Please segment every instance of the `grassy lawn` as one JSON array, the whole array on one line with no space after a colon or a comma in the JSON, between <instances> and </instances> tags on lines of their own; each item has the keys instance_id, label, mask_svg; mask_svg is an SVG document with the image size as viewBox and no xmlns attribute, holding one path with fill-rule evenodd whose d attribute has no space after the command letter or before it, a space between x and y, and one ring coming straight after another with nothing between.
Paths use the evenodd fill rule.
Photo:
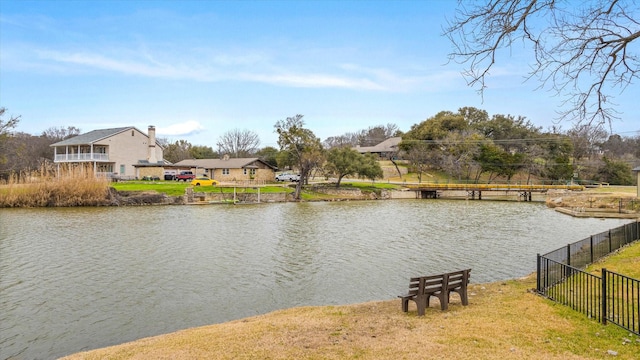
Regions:
<instances>
[{"instance_id":1,"label":"grassy lawn","mask_svg":"<svg viewBox=\"0 0 640 360\"><path fill-rule=\"evenodd\" d=\"M604 326L570 309L543 298L531 291L535 286L535 274L524 278L485 284L470 284L469 306L462 307L457 296L453 294L449 311L440 311L437 301L428 308L424 317L417 317L415 306L412 302L407 313L402 313L399 299L338 306L310 306L287 309L225 323L195 328L115 346L72 355L69 359L149 359L153 358L178 359L407 359L415 358L460 359L637 359L640 352L640 342L638 337L614 325ZM636 243L603 261L601 265L611 269L621 269L626 267L625 263L636 262L629 270L639 272L637 264L640 254L640 244Z\"/></svg>"},{"instance_id":2,"label":"grassy lawn","mask_svg":"<svg viewBox=\"0 0 640 360\"><path fill-rule=\"evenodd\" d=\"M607 270L619 273L636 279L640 279L640 246L636 244L625 248L620 251L612 254L603 261L599 261L587 267L587 271L600 273L602 268L606 268Z\"/></svg>"},{"instance_id":3,"label":"grassy lawn","mask_svg":"<svg viewBox=\"0 0 640 360\"><path fill-rule=\"evenodd\" d=\"M154 191L172 196L180 196L185 194L185 189L191 186L189 182L163 181L124 181L110 184L113 188L119 191ZM201 192L233 193L235 188L235 192L250 193L258 193L258 187L242 187L222 184L218 186L206 186L194 187L194 191ZM383 189L392 189L399 188L399 186L387 183L379 182L356 182L348 181L342 183L340 189L357 188L363 191L373 191ZM280 183L259 187L261 193L291 193L295 191L295 183L278 184ZM302 199L307 201L322 200L329 200L337 196L318 193L311 190L313 185L304 187L301 195Z\"/></svg>"},{"instance_id":4,"label":"grassy lawn","mask_svg":"<svg viewBox=\"0 0 640 360\"><path fill-rule=\"evenodd\" d=\"M185 194L185 190L188 186L192 186L189 183L173 181L124 181L120 182L111 183L111 186L118 191L155 191L172 196L179 196Z\"/></svg>"},{"instance_id":5,"label":"grassy lawn","mask_svg":"<svg viewBox=\"0 0 640 360\"><path fill-rule=\"evenodd\" d=\"M156 191L160 193L164 193L170 196L180 196L185 194L185 189L191 186L189 182L165 181L124 181L114 183L110 186L119 191ZM235 187L223 185L221 186L206 186L194 187L194 191L201 192L214 192L233 193ZM267 193L290 192L291 188L276 185L271 186L260 186L260 193ZM236 187L237 192L256 193L259 191L254 187Z\"/></svg>"}]
</instances>

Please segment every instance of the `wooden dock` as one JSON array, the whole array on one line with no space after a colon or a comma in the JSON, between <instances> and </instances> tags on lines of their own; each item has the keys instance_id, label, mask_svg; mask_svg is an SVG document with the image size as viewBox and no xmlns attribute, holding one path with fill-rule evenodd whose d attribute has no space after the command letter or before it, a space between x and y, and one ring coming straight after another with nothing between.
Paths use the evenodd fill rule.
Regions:
<instances>
[{"instance_id":1,"label":"wooden dock","mask_svg":"<svg viewBox=\"0 0 640 360\"><path fill-rule=\"evenodd\" d=\"M560 190L581 191L585 188L580 185L553 185L531 184L467 184L445 183L422 183L418 184L410 184L404 185L410 190L415 191L419 194L418 198L439 198L442 193L446 191L462 191L467 192L467 198L472 199L477 199L482 200L482 192L490 192L494 193L499 192L504 193L515 192L525 201L531 201L532 197L532 193L545 193L551 190Z\"/></svg>"}]
</instances>

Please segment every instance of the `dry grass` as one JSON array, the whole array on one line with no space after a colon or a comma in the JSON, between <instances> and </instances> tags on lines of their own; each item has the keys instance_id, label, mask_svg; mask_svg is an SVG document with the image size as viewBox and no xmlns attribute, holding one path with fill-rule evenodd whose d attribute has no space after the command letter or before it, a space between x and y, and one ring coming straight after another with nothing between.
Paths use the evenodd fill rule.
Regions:
<instances>
[{"instance_id":1,"label":"dry grass","mask_svg":"<svg viewBox=\"0 0 640 360\"><path fill-rule=\"evenodd\" d=\"M463 308L454 294L449 311L442 312L434 301L424 317L416 316L415 306L410 307L410 313L402 313L399 300L387 301L341 306L305 307L284 310L236 321L186 330L111 347L72 355L65 359L415 359L602 359L612 357L607 351L615 351L618 359L636 359L640 353L640 342L616 326L603 326L568 309L535 295L529 290L535 286L535 277L531 276L523 279L480 285L471 285L470 305Z\"/></svg>"},{"instance_id":2,"label":"dry grass","mask_svg":"<svg viewBox=\"0 0 640 360\"><path fill-rule=\"evenodd\" d=\"M600 187L590 188L585 191L591 193L608 194L612 194L616 196L637 196L637 186L598 186Z\"/></svg>"},{"instance_id":3,"label":"dry grass","mask_svg":"<svg viewBox=\"0 0 640 360\"><path fill-rule=\"evenodd\" d=\"M69 169L57 177L46 172L36 172L11 175L8 180L0 184L0 207L58 207L81 206L92 206L103 205L108 202L109 186L109 180L96 178L92 173L81 169Z\"/></svg>"},{"instance_id":4,"label":"dry grass","mask_svg":"<svg viewBox=\"0 0 640 360\"><path fill-rule=\"evenodd\" d=\"M573 208L577 207L599 209L618 209L620 200L627 201L632 200L637 198L637 188L634 186L605 186L594 188L588 188L583 191L578 191L563 193L549 194L546 201L547 205L551 207L560 207Z\"/></svg>"}]
</instances>

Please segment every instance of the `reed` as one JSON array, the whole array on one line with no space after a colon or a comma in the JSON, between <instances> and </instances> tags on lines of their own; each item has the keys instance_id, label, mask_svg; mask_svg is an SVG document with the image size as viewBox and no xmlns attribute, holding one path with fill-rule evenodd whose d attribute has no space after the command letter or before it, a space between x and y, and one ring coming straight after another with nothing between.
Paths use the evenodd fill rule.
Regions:
<instances>
[{"instance_id":1,"label":"reed","mask_svg":"<svg viewBox=\"0 0 640 360\"><path fill-rule=\"evenodd\" d=\"M64 168L55 173L44 169L33 171L25 171L12 174L0 184L0 207L61 207L84 206L94 206L107 205L109 201L109 179L95 177L90 169L80 167Z\"/></svg>"}]
</instances>

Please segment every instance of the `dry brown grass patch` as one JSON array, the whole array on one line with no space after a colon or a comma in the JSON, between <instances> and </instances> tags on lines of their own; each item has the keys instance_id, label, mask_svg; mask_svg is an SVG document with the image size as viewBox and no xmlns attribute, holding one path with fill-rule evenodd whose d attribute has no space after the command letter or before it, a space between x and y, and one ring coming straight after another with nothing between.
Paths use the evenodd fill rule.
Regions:
<instances>
[{"instance_id":1,"label":"dry brown grass patch","mask_svg":"<svg viewBox=\"0 0 640 360\"><path fill-rule=\"evenodd\" d=\"M0 207L16 207L91 206L103 205L108 202L109 186L109 180L102 178L96 178L93 173L82 169L70 169L57 176L44 171L18 174L11 175L8 180L0 185Z\"/></svg>"}]
</instances>

